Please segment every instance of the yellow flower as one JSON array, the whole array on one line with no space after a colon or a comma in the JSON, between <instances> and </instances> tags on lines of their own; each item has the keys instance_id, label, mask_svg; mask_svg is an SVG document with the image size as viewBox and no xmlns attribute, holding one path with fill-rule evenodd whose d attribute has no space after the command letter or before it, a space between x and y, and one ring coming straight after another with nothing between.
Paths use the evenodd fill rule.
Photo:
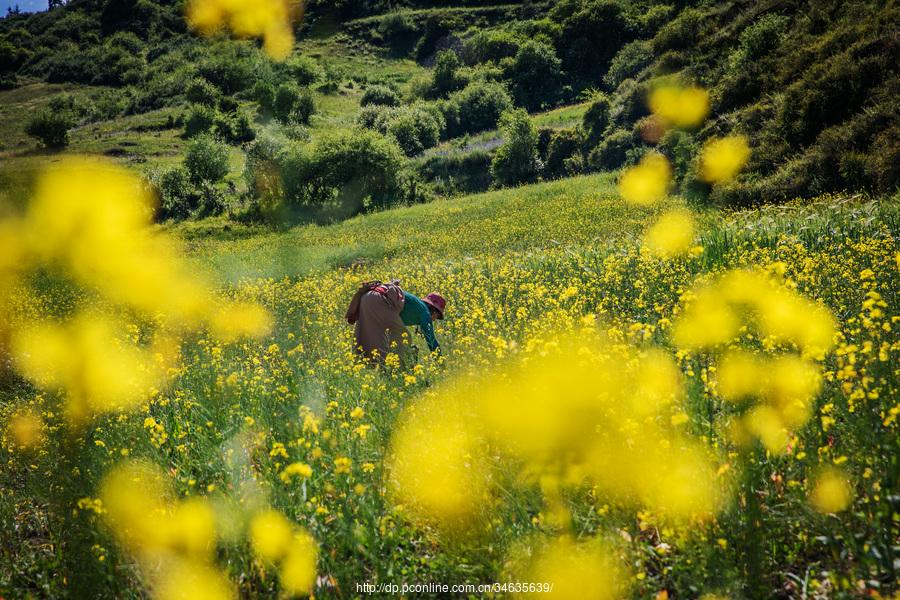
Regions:
<instances>
[{"instance_id":1,"label":"yellow flower","mask_svg":"<svg viewBox=\"0 0 900 600\"><path fill-rule=\"evenodd\" d=\"M686 129L698 127L708 116L710 109L709 91L696 87L682 87L678 85L666 84L657 87L650 93L648 103L654 114L661 119L663 123Z\"/></svg>"},{"instance_id":2,"label":"yellow flower","mask_svg":"<svg viewBox=\"0 0 900 600\"><path fill-rule=\"evenodd\" d=\"M316 577L317 549L314 539L305 531L301 530L295 534L290 547L280 567L280 581L283 590L291 595L308 595L312 592Z\"/></svg>"},{"instance_id":3,"label":"yellow flower","mask_svg":"<svg viewBox=\"0 0 900 600\"><path fill-rule=\"evenodd\" d=\"M702 179L713 184L722 183L734 179L747 163L751 153L746 136L736 135L723 138L711 140L705 144L700 157L700 171Z\"/></svg>"},{"instance_id":4,"label":"yellow flower","mask_svg":"<svg viewBox=\"0 0 900 600\"><path fill-rule=\"evenodd\" d=\"M43 430L44 423L40 416L36 411L29 409L22 409L11 416L7 424L7 433L19 449L27 449L34 448L42 444L45 438Z\"/></svg>"},{"instance_id":5,"label":"yellow flower","mask_svg":"<svg viewBox=\"0 0 900 600\"><path fill-rule=\"evenodd\" d=\"M842 471L834 468L827 468L819 474L810 497L810 502L815 509L823 513L834 513L842 511L849 506L851 499L851 488L847 478Z\"/></svg>"},{"instance_id":6,"label":"yellow flower","mask_svg":"<svg viewBox=\"0 0 900 600\"><path fill-rule=\"evenodd\" d=\"M252 550L263 560L274 563L280 560L289 551L293 537L293 524L286 519L281 513L270 509L256 515L251 519L249 534Z\"/></svg>"},{"instance_id":7,"label":"yellow flower","mask_svg":"<svg viewBox=\"0 0 900 600\"><path fill-rule=\"evenodd\" d=\"M133 408L163 381L163 375L156 367L148 352L120 339L114 322L107 318L91 315L81 315L67 325L33 325L15 331L12 344L13 354L22 373L45 389L57 389L68 393L69 417L78 422L93 414Z\"/></svg>"},{"instance_id":8,"label":"yellow flower","mask_svg":"<svg viewBox=\"0 0 900 600\"><path fill-rule=\"evenodd\" d=\"M347 474L351 472L352 460L346 457L338 457L334 459L334 472L337 474Z\"/></svg>"},{"instance_id":9,"label":"yellow flower","mask_svg":"<svg viewBox=\"0 0 900 600\"><path fill-rule=\"evenodd\" d=\"M187 7L189 24L209 36L223 26L229 26L236 37L263 37L265 50L273 59L283 60L290 55L294 42L292 18L298 4L289 0L191 0Z\"/></svg>"},{"instance_id":10,"label":"yellow flower","mask_svg":"<svg viewBox=\"0 0 900 600\"><path fill-rule=\"evenodd\" d=\"M349 416L354 419L361 419L365 415L365 411L361 407L357 406L350 412Z\"/></svg>"},{"instance_id":11,"label":"yellow flower","mask_svg":"<svg viewBox=\"0 0 900 600\"><path fill-rule=\"evenodd\" d=\"M312 477L312 468L307 464L300 462L294 462L283 469L279 476L283 482L288 483L296 476L306 479Z\"/></svg>"},{"instance_id":12,"label":"yellow flower","mask_svg":"<svg viewBox=\"0 0 900 600\"><path fill-rule=\"evenodd\" d=\"M687 253L690 249L695 235L695 228L694 221L689 211L683 210L674 210L666 213L645 233L644 244L655 254L665 257L671 257Z\"/></svg>"},{"instance_id":13,"label":"yellow flower","mask_svg":"<svg viewBox=\"0 0 900 600\"><path fill-rule=\"evenodd\" d=\"M547 595L555 598L572 599L612 600L623 596L625 579L614 553L597 540L577 543L566 536L546 543L533 552L531 558L520 559L514 569L524 571L510 576L518 580L545 583L552 585ZM529 596L532 594L522 593L515 597Z\"/></svg>"},{"instance_id":14,"label":"yellow flower","mask_svg":"<svg viewBox=\"0 0 900 600\"><path fill-rule=\"evenodd\" d=\"M186 560L177 560L167 566L159 576L153 589L154 597L160 600L227 600L235 597L233 586L221 572L201 562Z\"/></svg>"},{"instance_id":15,"label":"yellow flower","mask_svg":"<svg viewBox=\"0 0 900 600\"><path fill-rule=\"evenodd\" d=\"M618 189L622 197L629 202L642 205L652 204L665 196L669 188L671 176L671 168L666 158L659 153L654 152L644 155L639 164L626 170L619 180Z\"/></svg>"}]
</instances>

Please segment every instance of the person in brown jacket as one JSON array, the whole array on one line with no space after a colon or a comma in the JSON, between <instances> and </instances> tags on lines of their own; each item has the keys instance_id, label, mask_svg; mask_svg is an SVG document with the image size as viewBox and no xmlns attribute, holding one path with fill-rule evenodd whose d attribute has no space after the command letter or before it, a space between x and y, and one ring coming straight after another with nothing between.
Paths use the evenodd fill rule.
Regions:
<instances>
[{"instance_id":1,"label":"person in brown jacket","mask_svg":"<svg viewBox=\"0 0 900 600\"><path fill-rule=\"evenodd\" d=\"M406 326L417 325L424 336L430 351L439 353L440 347L434 335L433 322L444 318L446 300L439 294L433 292L422 299L401 289L398 280L389 283L373 282L364 283L354 296L346 315L347 322L355 325L356 349L360 354L381 363L390 351L396 352L402 359L406 359L410 337Z\"/></svg>"}]
</instances>

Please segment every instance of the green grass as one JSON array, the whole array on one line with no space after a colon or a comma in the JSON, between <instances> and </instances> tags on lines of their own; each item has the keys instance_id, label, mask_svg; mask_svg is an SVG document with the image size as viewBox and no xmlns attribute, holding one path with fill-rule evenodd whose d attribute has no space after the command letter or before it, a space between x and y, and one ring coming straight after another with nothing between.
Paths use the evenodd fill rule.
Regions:
<instances>
[{"instance_id":1,"label":"green grass","mask_svg":"<svg viewBox=\"0 0 900 600\"><path fill-rule=\"evenodd\" d=\"M242 227L224 222L185 222L170 228L189 242L191 253L231 280L242 277L278 277L363 262L381 261L414 255L440 260L459 260L501 252L524 252L565 245L581 245L597 240L610 244L633 241L649 217L665 207L681 203L672 199L662 206L651 209L629 207L618 198L611 175L601 174L508 189L454 199L444 199L425 204L360 216L330 226L302 225L285 232L264 233L251 228L248 238L240 234ZM554 214L554 220L545 219L546 214Z\"/></svg>"}]
</instances>

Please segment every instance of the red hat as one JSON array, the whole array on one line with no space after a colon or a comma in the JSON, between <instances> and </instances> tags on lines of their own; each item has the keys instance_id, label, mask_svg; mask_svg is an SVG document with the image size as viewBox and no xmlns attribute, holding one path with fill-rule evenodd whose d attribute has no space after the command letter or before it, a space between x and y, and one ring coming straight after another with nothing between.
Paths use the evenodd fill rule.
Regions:
<instances>
[{"instance_id":1,"label":"red hat","mask_svg":"<svg viewBox=\"0 0 900 600\"><path fill-rule=\"evenodd\" d=\"M439 293L429 293L422 301L433 308L437 311L439 319L444 319L444 312L446 305L446 301Z\"/></svg>"}]
</instances>

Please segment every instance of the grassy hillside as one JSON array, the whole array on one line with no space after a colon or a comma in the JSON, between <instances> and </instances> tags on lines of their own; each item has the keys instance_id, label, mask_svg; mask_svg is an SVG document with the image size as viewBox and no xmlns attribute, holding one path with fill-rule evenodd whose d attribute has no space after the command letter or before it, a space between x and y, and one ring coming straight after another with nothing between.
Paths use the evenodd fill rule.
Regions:
<instances>
[{"instance_id":1,"label":"grassy hillside","mask_svg":"<svg viewBox=\"0 0 900 600\"><path fill-rule=\"evenodd\" d=\"M704 249L692 257L666 261L639 250L639 236L658 211L630 207L617 198L609 177L592 176L378 213L330 226L304 226L277 234L213 221L176 227L198 269L235 282L231 295L261 302L277 317L272 335L258 343L225 344L205 336L187 345L178 378L138 411L88 429L77 493L89 498L107 465L122 453L167 465L176 493L228 498L253 480L274 507L309 529L320 546L318 597L353 597L356 582L491 581L502 576L517 545L530 536L553 536L560 528L542 503L538 484L528 479L495 488L477 510L490 533L446 536L391 499L387 453L397 417L458 377L528 355L527 348L550 329L570 329L594 315L620 343L667 344L691 284L738 266L763 269L831 309L840 322L840 347L825 359L826 381L812 408L817 416L793 434L791 454L751 453L745 466L727 431L736 414L707 383L713 369L706 355L678 354L687 397L670 408L680 431L734 451L711 454L728 487L751 477L764 509L749 526L737 491L717 518L695 529L647 511L629 519L629 503L604 499L600 513L588 490L573 489L566 501L575 536L612 536L630 571L625 581L631 597L706 592L771 596L806 573L806 585L849 596L848 582L861 580L887 595L896 582L891 575L892 510L885 494L895 487L896 421L884 417L896 401L896 338L890 331L891 314L870 311L873 292L890 307L896 303L897 201L827 197L810 205L728 214L704 214L697 239ZM37 590L57 597L68 587L52 574L69 551L102 558L81 559L69 585L119 597L138 594L140 576L107 536L91 509L79 509L65 532L47 520L48 482L59 465L54 451L20 464L8 441L4 443L3 512L11 517L2 530L5 569L0 588L8 596ZM444 358L424 356L413 371L358 369L348 351L352 329L341 320L346 303L359 280L399 276L414 293L438 289L448 298L448 319L437 326ZM835 462L864 475L852 480L852 506L837 517L811 512L807 499L816 465ZM275 593L275 575L238 545L221 549L242 594ZM220 449L239 443L251 461L238 469ZM310 479L282 478L286 465L297 462L311 466ZM767 541L748 574L745 551L759 538ZM871 397L864 402L846 400L859 388ZM880 347L887 357L855 350ZM852 374L843 357L855 355Z\"/></svg>"}]
</instances>

